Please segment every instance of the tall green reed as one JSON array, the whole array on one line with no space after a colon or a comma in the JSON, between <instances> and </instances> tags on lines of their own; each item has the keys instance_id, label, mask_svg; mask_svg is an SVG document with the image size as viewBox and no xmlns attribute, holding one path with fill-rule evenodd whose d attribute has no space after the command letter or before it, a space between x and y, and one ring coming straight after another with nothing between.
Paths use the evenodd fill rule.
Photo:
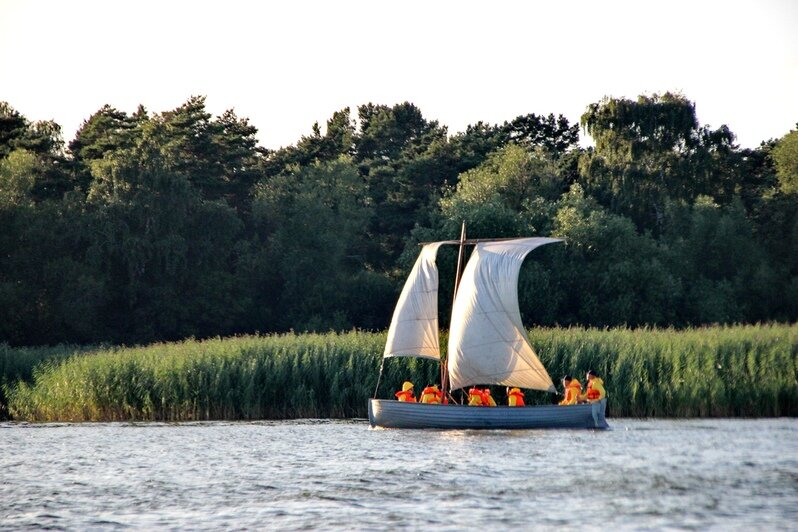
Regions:
<instances>
[{"instance_id":1,"label":"tall green reed","mask_svg":"<svg viewBox=\"0 0 798 532\"><path fill-rule=\"evenodd\" d=\"M17 419L41 421L261 419L364 417L377 382L385 333L326 334L251 336L158 344L133 348L109 348L43 359L28 378L21 378L5 386L10 413ZM566 372L582 378L587 369L595 369L604 380L608 393L608 409L611 416L798 416L798 326L774 325L677 329L534 329L529 332L530 340L556 383ZM386 360L378 396L391 398L404 380L411 380L419 391L424 385L440 381L438 363L424 359L402 358ZM527 392L529 404L551 403L554 397L543 392ZM495 388L495 396L503 398L503 389Z\"/></svg>"},{"instance_id":2,"label":"tall green reed","mask_svg":"<svg viewBox=\"0 0 798 532\"><path fill-rule=\"evenodd\" d=\"M0 419L6 419L9 415L7 407L7 397L5 391L10 385L18 381L32 381L34 368L46 361L63 359L78 353L85 352L91 348L83 346L63 345L52 347L26 347L12 348L6 343L0 343Z\"/></svg>"}]
</instances>

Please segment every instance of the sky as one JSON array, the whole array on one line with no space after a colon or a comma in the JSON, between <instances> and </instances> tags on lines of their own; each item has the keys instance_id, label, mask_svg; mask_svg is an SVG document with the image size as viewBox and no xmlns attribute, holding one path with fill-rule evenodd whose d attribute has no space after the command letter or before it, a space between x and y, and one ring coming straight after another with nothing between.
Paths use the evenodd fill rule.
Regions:
<instances>
[{"instance_id":1,"label":"sky","mask_svg":"<svg viewBox=\"0 0 798 532\"><path fill-rule=\"evenodd\" d=\"M634 98L641 94L679 92L695 103L699 123L716 128L726 123L744 148L787 134L798 123L798 0L671 0L667 2L612 0L507 1L389 0L194 1L172 0L0 0L0 97L30 121L53 120L62 126L64 138L68 143L82 123L106 103L130 114L142 103L151 113L176 109L192 95L205 95L207 110L216 116L231 108L257 128L260 144L271 149L292 144L311 131L314 121L323 126L335 111L368 103L391 105L408 101L419 107L427 120L436 120L454 134L479 121L498 124L528 113L563 115L576 124L588 105L608 96Z\"/></svg>"}]
</instances>

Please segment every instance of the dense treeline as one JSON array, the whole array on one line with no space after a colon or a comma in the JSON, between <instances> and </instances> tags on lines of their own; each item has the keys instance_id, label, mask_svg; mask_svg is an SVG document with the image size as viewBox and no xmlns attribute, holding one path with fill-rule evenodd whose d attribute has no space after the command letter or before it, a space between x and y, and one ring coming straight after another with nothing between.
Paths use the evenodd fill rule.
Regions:
<instances>
[{"instance_id":1,"label":"dense treeline","mask_svg":"<svg viewBox=\"0 0 798 532\"><path fill-rule=\"evenodd\" d=\"M588 106L580 122L596 142L592 149L579 148L579 127L560 116L523 115L499 125L477 123L454 135L409 102L392 106L368 104L340 111L291 146L272 151L257 145L256 128L231 110L215 118L205 110L204 97L193 97L175 110L154 114L141 107L131 115L106 105L90 117L66 146L55 122L31 122L6 103L0 105L0 341L14 346L66 343L136 343L259 332L386 329L401 282L421 241L456 237L464 219L472 236L558 235L568 243L538 251L524 268L521 283L522 312L527 324L603 326L675 326L798 319L798 130L753 149L739 149L729 128L712 129L697 122L693 102L671 93L630 99L608 98ZM441 269L452 269L453 257L441 250ZM450 286L443 287L441 302L448 305Z\"/></svg>"},{"instance_id":2,"label":"dense treeline","mask_svg":"<svg viewBox=\"0 0 798 532\"><path fill-rule=\"evenodd\" d=\"M356 333L255 336L151 345L147 347L99 349L84 353L62 348L59 361L38 366L33 384L20 381L5 386L10 413L15 419L37 421L272 419L307 417L366 417L367 400L374 393L385 333ZM657 417L766 416L798 416L798 325L762 325L674 330L625 329L605 330L575 328L531 329L529 337L555 381L567 372L581 377L590 367L603 375L608 392L608 412L613 416ZM437 381L438 367L434 361L406 358L387 360L378 396L390 397L406 378L420 386ZM542 392L527 392L527 403L550 403L558 397ZM498 401L505 402L504 389L493 389ZM6 355L12 357L18 349L6 348Z\"/></svg>"}]
</instances>

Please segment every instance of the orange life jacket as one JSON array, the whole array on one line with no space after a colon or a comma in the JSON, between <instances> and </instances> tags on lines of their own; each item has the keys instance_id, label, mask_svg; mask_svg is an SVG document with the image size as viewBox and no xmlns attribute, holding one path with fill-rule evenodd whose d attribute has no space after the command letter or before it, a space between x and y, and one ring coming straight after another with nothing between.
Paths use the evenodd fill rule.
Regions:
<instances>
[{"instance_id":1,"label":"orange life jacket","mask_svg":"<svg viewBox=\"0 0 798 532\"><path fill-rule=\"evenodd\" d=\"M587 399L590 401L595 400L600 398L601 394L599 390L594 389L592 385L594 381L591 381L588 383L586 395L587 393Z\"/></svg>"},{"instance_id":2,"label":"orange life jacket","mask_svg":"<svg viewBox=\"0 0 798 532\"><path fill-rule=\"evenodd\" d=\"M482 406L497 406L495 402L492 397L489 389L486 389L482 391Z\"/></svg>"},{"instance_id":3,"label":"orange life jacket","mask_svg":"<svg viewBox=\"0 0 798 532\"><path fill-rule=\"evenodd\" d=\"M524 393L519 391L517 392L512 392L509 394L510 400L508 401L510 406L525 406L524 397Z\"/></svg>"},{"instance_id":4,"label":"orange life jacket","mask_svg":"<svg viewBox=\"0 0 798 532\"><path fill-rule=\"evenodd\" d=\"M577 379L572 379L571 381L565 390L565 398L558 403L561 405L573 405L577 404L582 389L581 384Z\"/></svg>"},{"instance_id":5,"label":"orange life jacket","mask_svg":"<svg viewBox=\"0 0 798 532\"><path fill-rule=\"evenodd\" d=\"M411 402L415 403L416 400L411 389L406 391L399 391L394 394L400 402Z\"/></svg>"},{"instance_id":6,"label":"orange life jacket","mask_svg":"<svg viewBox=\"0 0 798 532\"><path fill-rule=\"evenodd\" d=\"M441 401L442 392L439 390L430 386L424 389L422 393L421 400L422 403L435 404L439 404Z\"/></svg>"},{"instance_id":7,"label":"orange life jacket","mask_svg":"<svg viewBox=\"0 0 798 532\"><path fill-rule=\"evenodd\" d=\"M482 391L476 388L469 389L469 406L483 406L484 404L483 399L483 395Z\"/></svg>"}]
</instances>

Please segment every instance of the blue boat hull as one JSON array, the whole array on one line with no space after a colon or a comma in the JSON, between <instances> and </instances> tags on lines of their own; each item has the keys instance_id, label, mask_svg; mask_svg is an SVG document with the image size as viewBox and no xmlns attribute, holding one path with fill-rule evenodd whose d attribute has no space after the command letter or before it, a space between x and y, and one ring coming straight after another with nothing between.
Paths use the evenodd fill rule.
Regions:
<instances>
[{"instance_id":1,"label":"blue boat hull","mask_svg":"<svg viewBox=\"0 0 798 532\"><path fill-rule=\"evenodd\" d=\"M371 399L368 408L369 420L371 427L420 429L425 428L448 429L537 429L560 428L601 429L610 428L605 419L606 399L596 403L565 406L553 405L518 407L499 406L495 407L472 407L457 405L443 405L411 403L382 399Z\"/></svg>"}]
</instances>

